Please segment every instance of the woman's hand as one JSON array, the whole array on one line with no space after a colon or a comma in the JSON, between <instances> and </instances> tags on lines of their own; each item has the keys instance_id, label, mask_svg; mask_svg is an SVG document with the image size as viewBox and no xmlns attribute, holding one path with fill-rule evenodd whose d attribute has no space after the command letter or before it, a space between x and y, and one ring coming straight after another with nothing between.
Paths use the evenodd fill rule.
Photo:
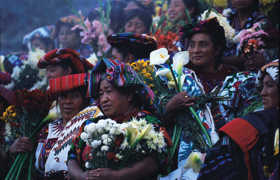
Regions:
<instances>
[{"instance_id":1,"label":"woman's hand","mask_svg":"<svg viewBox=\"0 0 280 180\"><path fill-rule=\"evenodd\" d=\"M120 179L118 175L117 171L111 169L105 168L98 168L100 169L91 170L87 171L82 174L82 179L87 180L118 180Z\"/></svg>"},{"instance_id":2,"label":"woman's hand","mask_svg":"<svg viewBox=\"0 0 280 180\"><path fill-rule=\"evenodd\" d=\"M32 151L33 147L33 145L29 138L27 137L21 137L17 139L16 139L14 143L10 146L9 151L10 153L14 153L25 152Z\"/></svg>"},{"instance_id":3,"label":"woman's hand","mask_svg":"<svg viewBox=\"0 0 280 180\"><path fill-rule=\"evenodd\" d=\"M167 113L174 112L174 111L184 109L190 106L194 105L195 98L193 97L188 97L186 92L180 92L170 99L166 106L166 111Z\"/></svg>"}]
</instances>

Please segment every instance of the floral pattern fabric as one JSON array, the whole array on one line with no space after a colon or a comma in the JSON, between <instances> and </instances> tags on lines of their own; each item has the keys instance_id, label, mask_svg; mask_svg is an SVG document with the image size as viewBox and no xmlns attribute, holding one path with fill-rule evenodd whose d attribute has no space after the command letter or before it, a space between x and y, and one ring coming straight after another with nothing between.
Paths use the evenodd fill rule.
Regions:
<instances>
[{"instance_id":1,"label":"floral pattern fabric","mask_svg":"<svg viewBox=\"0 0 280 180\"><path fill-rule=\"evenodd\" d=\"M229 99L228 100L219 102L219 108L220 114L216 112L215 120L220 119L220 118L224 120L224 124L230 121L234 118L244 116L246 112L245 112L247 108L254 104L260 104L257 102L261 102L261 97L257 88L256 80L257 74L253 72L239 72L235 74L227 77L226 78L218 94L220 96L228 97Z\"/></svg>"}]
</instances>

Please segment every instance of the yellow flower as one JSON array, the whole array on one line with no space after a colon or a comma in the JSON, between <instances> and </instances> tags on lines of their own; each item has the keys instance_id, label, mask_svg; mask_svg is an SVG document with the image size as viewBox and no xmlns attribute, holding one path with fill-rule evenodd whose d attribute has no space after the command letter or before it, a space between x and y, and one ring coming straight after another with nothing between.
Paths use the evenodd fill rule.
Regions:
<instances>
[{"instance_id":1,"label":"yellow flower","mask_svg":"<svg viewBox=\"0 0 280 180\"><path fill-rule=\"evenodd\" d=\"M192 152L189 156L184 167L186 169L191 168L195 171L193 172L199 172L200 169L203 162L202 163L201 157L202 159L202 154L199 152Z\"/></svg>"}]
</instances>

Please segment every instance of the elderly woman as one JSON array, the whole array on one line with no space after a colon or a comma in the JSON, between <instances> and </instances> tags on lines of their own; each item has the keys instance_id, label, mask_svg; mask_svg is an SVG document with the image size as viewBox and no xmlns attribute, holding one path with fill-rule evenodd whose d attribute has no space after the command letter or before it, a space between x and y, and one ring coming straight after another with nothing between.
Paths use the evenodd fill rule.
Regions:
<instances>
[{"instance_id":1,"label":"elderly woman","mask_svg":"<svg viewBox=\"0 0 280 180\"><path fill-rule=\"evenodd\" d=\"M279 61L275 60L261 68L259 79L261 90L262 101L264 106L264 110L251 113L241 118L237 118L228 123L219 130L224 137L207 153L205 164L201 171L199 180L208 179L214 177L219 180L244 179L253 180L275 178L279 173Z\"/></svg>"},{"instance_id":2,"label":"elderly woman","mask_svg":"<svg viewBox=\"0 0 280 180\"><path fill-rule=\"evenodd\" d=\"M130 121L132 117L139 118L144 118L151 123L157 123L159 122L157 118L152 115L153 109L151 105L152 97L151 91L139 78L135 71L133 71L131 67L113 60L111 61L104 59L96 68L92 73L91 77L95 77L95 80L89 78L89 87L94 87L89 93L96 98L99 106L105 116L103 119L109 118L119 123ZM73 147L70 151L68 157L68 167L70 174L73 179L124 179L156 179L160 167L154 157L148 156L141 160L135 162L128 168L123 168L119 170L115 170L106 168L102 168L91 170L86 170L85 162L89 159L90 147L86 145L84 141L78 137L74 142ZM93 122L89 121L86 124ZM81 132L84 131L82 127ZM93 121L99 120L99 119Z\"/></svg>"}]
</instances>

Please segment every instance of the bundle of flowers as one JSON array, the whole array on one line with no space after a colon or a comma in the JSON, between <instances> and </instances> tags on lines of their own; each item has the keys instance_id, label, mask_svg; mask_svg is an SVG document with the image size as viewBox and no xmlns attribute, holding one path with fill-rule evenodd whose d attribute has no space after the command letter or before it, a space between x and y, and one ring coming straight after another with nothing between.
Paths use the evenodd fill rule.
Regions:
<instances>
[{"instance_id":1,"label":"bundle of flowers","mask_svg":"<svg viewBox=\"0 0 280 180\"><path fill-rule=\"evenodd\" d=\"M176 44L179 39L179 38L178 34L174 33L170 31L169 31L165 33L159 29L155 32L155 34L153 35L157 42L157 47L160 48L166 48L170 54L172 52L177 52L178 50L178 46L177 48Z\"/></svg>"},{"instance_id":2,"label":"bundle of flowers","mask_svg":"<svg viewBox=\"0 0 280 180\"><path fill-rule=\"evenodd\" d=\"M224 28L225 34L225 36L228 42L232 42L235 35L235 31L229 23L227 19L224 15L219 13L216 11L209 9L207 10L205 10L201 15L199 19L201 20L205 20L210 19L216 17L220 25Z\"/></svg>"},{"instance_id":3,"label":"bundle of flowers","mask_svg":"<svg viewBox=\"0 0 280 180\"><path fill-rule=\"evenodd\" d=\"M91 158L86 162L85 167L89 169L104 168L120 169L121 168L126 167L137 161L141 160L145 156L157 154L160 156L167 152L167 144L165 141L164 134L159 128L154 125L150 124L144 119L139 119L133 118L131 121L123 123L118 123L110 119L100 120L96 123L91 123L85 126L84 131L81 135L81 139L87 143L91 148Z\"/></svg>"},{"instance_id":4,"label":"bundle of flowers","mask_svg":"<svg viewBox=\"0 0 280 180\"><path fill-rule=\"evenodd\" d=\"M6 133L8 140L12 141L19 136L26 136L30 138L30 140L34 142L37 136L37 134L41 129L48 121L49 119L47 115L52 101L48 95L39 90L27 91L29 90L18 90L15 92L16 100L16 104L7 108L7 114L3 114L3 120L7 122L6 125L6 131L11 131ZM18 154L11 168L5 178L10 180L25 176L24 180L25 179L31 179L32 169L34 169L33 164L33 160L35 152L35 148L32 152Z\"/></svg>"},{"instance_id":5,"label":"bundle of flowers","mask_svg":"<svg viewBox=\"0 0 280 180\"><path fill-rule=\"evenodd\" d=\"M268 40L269 36L262 28L264 25L263 23L255 23L252 28L243 30L236 36L236 40L239 40L239 44L237 48L239 54L251 55L252 54L256 52L263 52L266 47L266 41Z\"/></svg>"},{"instance_id":6,"label":"bundle of flowers","mask_svg":"<svg viewBox=\"0 0 280 180\"><path fill-rule=\"evenodd\" d=\"M94 54L98 56L104 56L107 52L108 54L111 47L111 46L107 41L107 36L110 32L109 28L108 27L109 23L110 1L108 0L106 2L109 7L108 7L106 12L101 8L98 9L100 16L100 20L96 20L90 21L87 17L84 21L84 18L81 12L79 12L79 16L81 17L81 23L77 25L74 26L71 30L75 31L73 30L79 29L81 30L80 35L82 37L81 41L83 44L87 44L91 45L94 51ZM100 3L102 3L103 2L99 0L99 2L100 7L101 7Z\"/></svg>"},{"instance_id":7,"label":"bundle of flowers","mask_svg":"<svg viewBox=\"0 0 280 180\"><path fill-rule=\"evenodd\" d=\"M26 60L23 60L21 66L15 66L11 75L12 80L11 83L6 86L9 89L15 89L13 90L22 89L31 89L29 90L38 89L42 89L42 90L46 89L47 85L47 80L45 70L38 69L37 66L39 59L45 55L44 51L40 49L35 49L34 51L30 51Z\"/></svg>"}]
</instances>

